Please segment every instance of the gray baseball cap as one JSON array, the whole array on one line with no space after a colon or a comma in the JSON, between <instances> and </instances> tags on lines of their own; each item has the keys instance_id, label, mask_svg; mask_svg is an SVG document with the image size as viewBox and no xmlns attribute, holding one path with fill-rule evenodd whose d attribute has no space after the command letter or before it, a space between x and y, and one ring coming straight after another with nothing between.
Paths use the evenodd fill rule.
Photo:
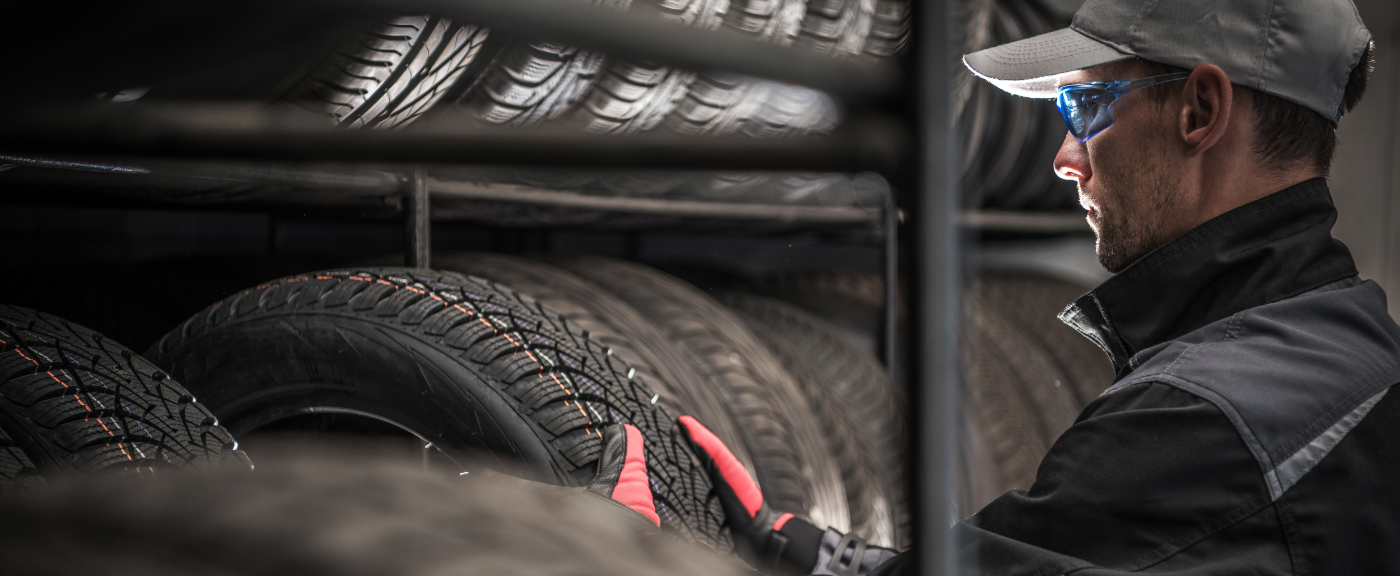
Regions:
<instances>
[{"instance_id":1,"label":"gray baseball cap","mask_svg":"<svg viewBox=\"0 0 1400 576\"><path fill-rule=\"evenodd\" d=\"M1351 0L1087 0L1074 16L1068 28L965 55L964 63L972 72L1010 93L1033 98L1055 98L1057 75L1135 57L1187 69L1210 63L1220 66L1234 83L1293 101L1337 122L1341 117L1344 90L1350 74L1372 39Z\"/></svg>"}]
</instances>

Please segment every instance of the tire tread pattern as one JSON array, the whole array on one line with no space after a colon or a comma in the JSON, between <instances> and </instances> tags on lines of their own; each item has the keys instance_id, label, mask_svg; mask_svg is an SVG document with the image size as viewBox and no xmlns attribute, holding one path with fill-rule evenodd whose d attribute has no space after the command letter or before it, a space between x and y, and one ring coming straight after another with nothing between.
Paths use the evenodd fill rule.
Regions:
<instances>
[{"instance_id":1,"label":"tire tread pattern","mask_svg":"<svg viewBox=\"0 0 1400 576\"><path fill-rule=\"evenodd\" d=\"M328 55L287 93L285 100L303 109L329 118L338 126L350 128L392 128L404 126L417 119L443 98L477 56L489 32L477 25L455 23L448 19L434 16L412 15L389 18L345 41Z\"/></svg>"},{"instance_id":2,"label":"tire tread pattern","mask_svg":"<svg viewBox=\"0 0 1400 576\"><path fill-rule=\"evenodd\" d=\"M836 327L807 311L771 298L732 291L721 295L720 300L741 314L797 378L808 398L811 410L825 426L827 442L840 461L852 512L852 525L878 545L893 546L909 528L907 506L902 493L905 480L906 433L903 418L903 396L873 355L852 341Z\"/></svg>"},{"instance_id":3,"label":"tire tread pattern","mask_svg":"<svg viewBox=\"0 0 1400 576\"><path fill-rule=\"evenodd\" d=\"M10 429L0 431L0 489L42 484L42 476L90 475L100 473L150 474L185 468L228 464L251 466L231 434L189 392L149 361L93 331L59 318L21 307L0 305L0 423Z\"/></svg>"},{"instance_id":4,"label":"tire tread pattern","mask_svg":"<svg viewBox=\"0 0 1400 576\"><path fill-rule=\"evenodd\" d=\"M592 257L557 262L561 266L612 292L644 315L673 342L677 344L723 398L743 436L766 499L776 509L807 515L815 524L850 531L850 516L839 467L825 447L822 433L807 408L807 403L792 376L732 311L690 285L651 268L628 262Z\"/></svg>"},{"instance_id":5,"label":"tire tread pattern","mask_svg":"<svg viewBox=\"0 0 1400 576\"><path fill-rule=\"evenodd\" d=\"M649 478L663 526L716 548L727 549L729 542L718 500L704 470L696 465L679 438L674 414L649 402L655 393L642 382L629 378L630 368L585 330L535 300L500 284L447 271L398 268L356 268L320 272L275 280L230 297L197 314L157 343L152 352L163 364L182 366L181 351L203 335L213 336L247 322L283 314L332 313L390 326L446 351L500 389L537 428L542 439L558 452L564 482L588 481L568 475L592 465L601 453L600 426L624 422L637 426L644 436Z\"/></svg>"}]
</instances>

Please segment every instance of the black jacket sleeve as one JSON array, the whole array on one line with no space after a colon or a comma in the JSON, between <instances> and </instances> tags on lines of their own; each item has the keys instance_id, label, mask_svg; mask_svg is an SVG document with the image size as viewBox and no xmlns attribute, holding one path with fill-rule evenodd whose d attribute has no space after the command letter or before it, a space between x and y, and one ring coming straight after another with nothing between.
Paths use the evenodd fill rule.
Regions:
<instances>
[{"instance_id":1,"label":"black jacket sleeve","mask_svg":"<svg viewBox=\"0 0 1400 576\"><path fill-rule=\"evenodd\" d=\"M1287 552L1271 553L1282 541L1261 471L1231 422L1210 402L1165 384L1148 382L1116 391L1093 402L1048 452L1029 491L1014 490L1002 496L956 527L967 573L1032 575L1068 573L1083 569L1096 573L1171 567L1171 571L1210 572L1242 548L1231 546L1220 554L1195 552L1214 550L1209 541L1215 537L1247 541L1243 549L1258 549L1261 555L1252 560L1287 570ZM894 562L881 573L901 573Z\"/></svg>"}]
</instances>

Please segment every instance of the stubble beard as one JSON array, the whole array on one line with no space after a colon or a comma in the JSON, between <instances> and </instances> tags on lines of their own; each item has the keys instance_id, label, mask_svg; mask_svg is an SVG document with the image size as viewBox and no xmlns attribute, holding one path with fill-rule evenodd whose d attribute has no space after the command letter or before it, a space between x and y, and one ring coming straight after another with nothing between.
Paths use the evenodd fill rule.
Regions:
<instances>
[{"instance_id":1,"label":"stubble beard","mask_svg":"<svg viewBox=\"0 0 1400 576\"><path fill-rule=\"evenodd\" d=\"M1153 161L1153 154L1146 153L1137 158L1126 158L1121 163L1106 163L1096 168L1094 175L1098 192L1088 197L1093 198L1096 208L1089 218L1097 234L1096 253L1100 263L1108 272L1117 273L1169 240L1170 222L1179 188L1180 177ZM1086 195L1081 184L1079 193Z\"/></svg>"}]
</instances>

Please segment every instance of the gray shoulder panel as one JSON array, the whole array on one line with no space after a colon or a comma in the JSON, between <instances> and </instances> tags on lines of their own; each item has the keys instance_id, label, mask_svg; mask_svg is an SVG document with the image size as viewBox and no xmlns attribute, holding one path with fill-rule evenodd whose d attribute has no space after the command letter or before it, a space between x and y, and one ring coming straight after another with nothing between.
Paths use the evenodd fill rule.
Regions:
<instances>
[{"instance_id":1,"label":"gray shoulder panel","mask_svg":"<svg viewBox=\"0 0 1400 576\"><path fill-rule=\"evenodd\" d=\"M1105 394L1139 383L1163 382L1211 401L1231 420L1258 461L1276 499L1332 450L1400 377L1400 329L1387 313L1385 294L1374 282L1352 278L1274 303L1256 307L1198 329L1178 339L1142 351L1129 361L1134 370Z\"/></svg>"}]
</instances>

